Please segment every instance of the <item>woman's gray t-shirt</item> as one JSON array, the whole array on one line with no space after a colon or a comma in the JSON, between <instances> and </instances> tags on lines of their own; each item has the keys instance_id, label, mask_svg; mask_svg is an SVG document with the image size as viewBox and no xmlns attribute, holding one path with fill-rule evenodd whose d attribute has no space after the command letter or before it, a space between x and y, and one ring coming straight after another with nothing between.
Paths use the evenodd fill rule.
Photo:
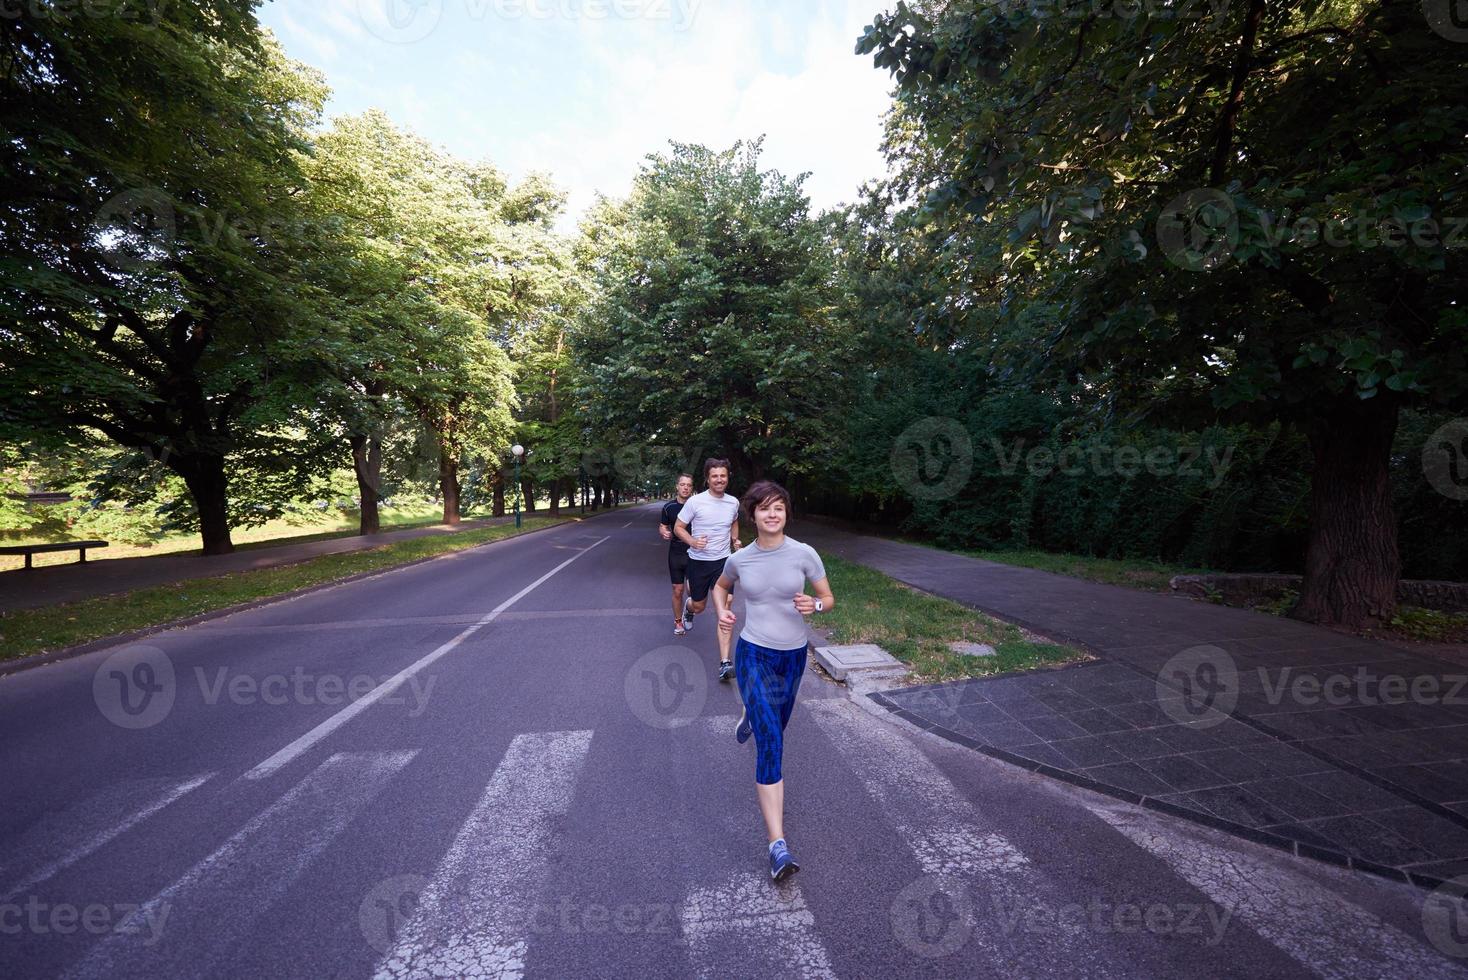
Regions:
<instances>
[{"instance_id":1,"label":"woman's gray t-shirt","mask_svg":"<svg viewBox=\"0 0 1468 980\"><path fill-rule=\"evenodd\" d=\"M756 542L736 552L727 559L722 574L738 586L745 603L745 619L741 637L753 644L779 650L789 650L807 646L808 630L804 617L794 608L793 598L804 591L807 580L814 582L826 578L824 565L814 548L786 536L780 547L770 550L762 549Z\"/></svg>"}]
</instances>

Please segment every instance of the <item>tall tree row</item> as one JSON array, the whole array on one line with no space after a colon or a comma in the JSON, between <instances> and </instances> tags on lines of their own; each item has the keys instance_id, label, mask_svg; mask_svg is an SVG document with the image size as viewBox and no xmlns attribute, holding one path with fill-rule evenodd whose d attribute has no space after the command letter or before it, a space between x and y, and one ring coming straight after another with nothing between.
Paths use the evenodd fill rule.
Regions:
<instances>
[{"instance_id":1,"label":"tall tree row","mask_svg":"<svg viewBox=\"0 0 1468 980\"><path fill-rule=\"evenodd\" d=\"M1039 7L966 2L901 3L874 21L857 46L898 80L894 155L929 238L963 272L950 281L954 299L976 281L1015 318L1041 301L1058 312L1052 329L1032 337L1042 365L1063 364L1113 411L1186 426L1227 421L1287 427L1307 438L1313 463L1304 584L1297 617L1361 627L1392 617L1400 562L1389 466L1401 411L1415 406L1460 413L1468 404L1468 315L1463 306L1468 250L1456 245L1468 158L1468 48L1435 29L1420 3L1395 0L1325 3L1254 0L1221 8L1146 4L1131 13L1076 8L1053 18ZM1036 359L1008 359L1020 369Z\"/></svg>"},{"instance_id":2,"label":"tall tree row","mask_svg":"<svg viewBox=\"0 0 1468 980\"><path fill-rule=\"evenodd\" d=\"M433 445L445 522L460 520L461 466L499 465L511 441L516 401L510 342L564 287L566 263L551 224L564 198L541 176L512 188L493 166L458 161L372 113L320 127L326 87L313 71L289 61L254 19L254 1L170 5L158 26L115 18L88 18L80 30L68 19L27 13L0 21L0 130L7 178L0 205L0 421L11 442L43 436L81 446L101 436L136 453L97 477L98 494L135 497L142 472L162 466L187 487L187 506L172 506L174 525L197 527L208 555L231 551L230 528L268 519L345 463L357 476L363 534L378 530L386 445L411 446L422 432Z\"/></svg>"}]
</instances>

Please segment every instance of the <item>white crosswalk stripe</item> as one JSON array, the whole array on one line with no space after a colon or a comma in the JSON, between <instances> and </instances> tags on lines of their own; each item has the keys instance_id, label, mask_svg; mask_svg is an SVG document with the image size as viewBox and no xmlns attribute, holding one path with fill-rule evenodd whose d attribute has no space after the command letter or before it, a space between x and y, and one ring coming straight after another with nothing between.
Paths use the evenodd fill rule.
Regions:
<instances>
[{"instance_id":1,"label":"white crosswalk stripe","mask_svg":"<svg viewBox=\"0 0 1468 980\"><path fill-rule=\"evenodd\" d=\"M835 976L828 953L816 931L814 919L797 885L789 883L777 889L765 874L736 874L721 886L693 890L686 899L681 914L684 939L689 944L697 977L720 977L733 975L797 977L824 980Z\"/></svg>"},{"instance_id":2,"label":"white crosswalk stripe","mask_svg":"<svg viewBox=\"0 0 1468 980\"><path fill-rule=\"evenodd\" d=\"M548 875L554 825L568 810L591 743L591 731L521 734L513 742L420 898L415 913L375 974L385 979L426 976L492 978L522 977L536 898Z\"/></svg>"},{"instance_id":3,"label":"white crosswalk stripe","mask_svg":"<svg viewBox=\"0 0 1468 980\"><path fill-rule=\"evenodd\" d=\"M250 924L277 900L348 824L417 753L409 751L334 754L189 871L118 924L115 935L100 944L69 974L76 977L217 975L212 967L249 933ZM211 937L210 946L160 942L162 927L171 922L168 934Z\"/></svg>"},{"instance_id":4,"label":"white crosswalk stripe","mask_svg":"<svg viewBox=\"0 0 1468 980\"><path fill-rule=\"evenodd\" d=\"M0 897L1 906L80 861L141 822L206 782L212 773L184 780L152 779L126 781L55 815L49 815L33 826L9 848L11 855L8 865L0 873L7 874L23 860L35 867ZM59 845L58 836L60 829L83 841L73 846ZM116 813L135 808L134 812L119 821Z\"/></svg>"},{"instance_id":5,"label":"white crosswalk stripe","mask_svg":"<svg viewBox=\"0 0 1468 980\"><path fill-rule=\"evenodd\" d=\"M1255 856L1242 847L1223 847L1180 839L1172 830L1162 834L1152 825L1155 818L1120 804L1092 803L1087 808L1132 842L1162 859L1171 869L1295 960L1325 980L1392 980L1468 976L1468 970L1457 969L1421 943L1308 878L1283 866L1278 855Z\"/></svg>"},{"instance_id":6,"label":"white crosswalk stripe","mask_svg":"<svg viewBox=\"0 0 1468 980\"><path fill-rule=\"evenodd\" d=\"M1052 883L1035 869L1019 847L986 825L973 805L908 737L879 722L846 700L812 700L803 703L912 852L927 879L913 882L901 893L893 910L893 927L899 941L927 956L947 956L974 945L994 962L1009 962L1023 954L1029 974L1045 974L1048 968L1071 975L1088 961L1074 930L1048 929L1041 934L1015 934L1025 912L1036 907L1061 908L1065 902Z\"/></svg>"}]
</instances>

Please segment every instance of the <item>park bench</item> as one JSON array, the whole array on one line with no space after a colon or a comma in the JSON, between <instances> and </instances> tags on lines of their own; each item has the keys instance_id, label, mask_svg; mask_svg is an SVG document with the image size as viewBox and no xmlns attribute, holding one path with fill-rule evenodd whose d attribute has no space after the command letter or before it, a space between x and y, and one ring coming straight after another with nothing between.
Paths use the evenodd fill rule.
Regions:
<instances>
[{"instance_id":1,"label":"park bench","mask_svg":"<svg viewBox=\"0 0 1468 980\"><path fill-rule=\"evenodd\" d=\"M25 555L25 569L31 569L33 565L33 554L45 553L74 550L79 550L81 563L87 562L86 552L90 548L108 547L108 542L99 540L78 541L24 545L0 546L0 555Z\"/></svg>"}]
</instances>

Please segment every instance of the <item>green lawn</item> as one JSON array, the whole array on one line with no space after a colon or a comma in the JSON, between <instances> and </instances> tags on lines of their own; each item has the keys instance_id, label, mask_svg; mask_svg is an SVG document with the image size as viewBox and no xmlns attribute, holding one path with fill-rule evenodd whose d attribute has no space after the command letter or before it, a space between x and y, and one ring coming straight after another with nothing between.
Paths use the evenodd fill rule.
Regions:
<instances>
[{"instance_id":1,"label":"green lawn","mask_svg":"<svg viewBox=\"0 0 1468 980\"><path fill-rule=\"evenodd\" d=\"M933 682L1016 671L1091 659L1085 653L1063 645L1031 641L1018 626L1000 622L980 612L909 587L877 571L831 556L822 556L837 603L835 609L816 618L821 628L830 629L834 643L875 643L911 667L915 681ZM955 640L994 645L998 655L990 658L969 657L952 652L946 645Z\"/></svg>"},{"instance_id":2,"label":"green lawn","mask_svg":"<svg viewBox=\"0 0 1468 980\"><path fill-rule=\"evenodd\" d=\"M1186 567L1141 559L1115 559L1031 550L946 549L930 542L902 536L881 535L907 543L996 562L1061 574L1099 583L1166 593L1171 592L1170 579L1177 575L1224 574L1216 569ZM1403 639L1443 643L1468 643L1468 614L1437 611L1403 605L1388 627L1366 634L1385 639ZM1252 609L1273 615L1286 615L1298 598L1297 592L1289 591L1278 599L1257 604ZM868 529L867 533L881 534L878 530Z\"/></svg>"},{"instance_id":3,"label":"green lawn","mask_svg":"<svg viewBox=\"0 0 1468 980\"><path fill-rule=\"evenodd\" d=\"M1215 570L1179 566L1141 559L1114 559L1032 550L990 550L952 549L957 553L986 560L1067 575L1105 584L1117 585L1152 591L1168 592L1172 576L1188 574L1215 574Z\"/></svg>"},{"instance_id":4,"label":"green lawn","mask_svg":"<svg viewBox=\"0 0 1468 980\"><path fill-rule=\"evenodd\" d=\"M538 515L524 518L524 529L518 532L512 523L398 542L360 551L322 557L291 565L193 580L116 595L0 615L0 661L58 649L332 581L359 573L389 568L431 556L458 551L536 529L580 519L569 515L556 519Z\"/></svg>"},{"instance_id":5,"label":"green lawn","mask_svg":"<svg viewBox=\"0 0 1468 980\"><path fill-rule=\"evenodd\" d=\"M356 510L330 508L318 513L276 519L256 527L233 529L230 537L237 551L357 535L360 518ZM107 548L88 552L88 562L166 554L201 554L200 538L197 532L170 532L152 540L139 543L112 541ZM387 531L441 525L442 505L429 500L418 500L379 509L380 530ZM48 535L22 535L2 538L4 544L30 544L95 537L106 540L107 534L84 534L79 532ZM76 551L34 555L34 566L76 563ZM24 568L23 556L0 556L0 571ZM488 508L463 516L466 521L485 520L489 515ZM548 507L548 501L537 500L538 513ZM568 514L576 509L567 507Z\"/></svg>"},{"instance_id":6,"label":"green lawn","mask_svg":"<svg viewBox=\"0 0 1468 980\"><path fill-rule=\"evenodd\" d=\"M355 512L332 509L311 516L276 519L256 527L231 530L231 538L237 549L242 550L353 535L357 533L359 518ZM150 541L139 543L112 541L107 548L88 552L88 562L164 554L197 554L201 552L200 536L195 532L170 532ZM427 501L380 509L381 530L398 530L440 524L442 519L442 506ZM72 540L95 535L77 533L46 536L22 536L5 539L4 544L44 543L49 540ZM34 566L75 563L78 558L75 552L34 555ZM20 556L0 556L0 571L23 568L25 559ZM471 520L482 515L466 517Z\"/></svg>"}]
</instances>

